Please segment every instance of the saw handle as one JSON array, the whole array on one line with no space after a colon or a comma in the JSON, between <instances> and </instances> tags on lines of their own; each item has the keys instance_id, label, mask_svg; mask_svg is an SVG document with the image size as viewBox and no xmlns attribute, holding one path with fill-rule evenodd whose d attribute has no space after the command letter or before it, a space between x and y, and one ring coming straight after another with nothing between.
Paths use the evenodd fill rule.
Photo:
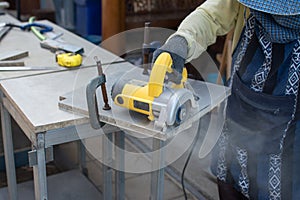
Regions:
<instances>
[{"instance_id":1,"label":"saw handle","mask_svg":"<svg viewBox=\"0 0 300 200\"><path fill-rule=\"evenodd\" d=\"M103 74L91 80L89 84L87 85L86 90L86 94L88 109L89 117L92 128L96 129L100 129L103 125L100 121L98 112L99 112L97 101L97 97L96 92L98 87L106 83L105 75Z\"/></svg>"},{"instance_id":2,"label":"saw handle","mask_svg":"<svg viewBox=\"0 0 300 200\"><path fill-rule=\"evenodd\" d=\"M177 72L177 70L172 68L173 62L171 55L167 52L162 52L156 59L153 65L151 73L149 78L148 89L148 95L152 97L159 97L163 91L164 82L166 74L169 72L170 76L176 77L180 77L179 82L174 84L173 88L183 88L183 84L187 79L187 72L186 68L183 68L182 73Z\"/></svg>"}]
</instances>

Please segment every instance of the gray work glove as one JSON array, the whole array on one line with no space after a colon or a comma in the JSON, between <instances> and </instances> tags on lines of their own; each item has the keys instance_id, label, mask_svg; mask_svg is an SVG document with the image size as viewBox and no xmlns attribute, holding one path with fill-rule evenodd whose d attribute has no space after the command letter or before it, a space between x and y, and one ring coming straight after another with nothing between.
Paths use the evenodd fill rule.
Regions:
<instances>
[{"instance_id":1,"label":"gray work glove","mask_svg":"<svg viewBox=\"0 0 300 200\"><path fill-rule=\"evenodd\" d=\"M186 39L180 36L175 35L175 36L169 39L168 42L158 49L154 51L152 61L152 63L154 63L156 59L161 53L166 52L170 53L171 57L172 57L173 63L172 68L175 69L173 73L168 75L170 81L175 82L173 83L179 84L181 81L182 77L182 73L184 66L186 58L187 58L188 46Z\"/></svg>"}]
</instances>

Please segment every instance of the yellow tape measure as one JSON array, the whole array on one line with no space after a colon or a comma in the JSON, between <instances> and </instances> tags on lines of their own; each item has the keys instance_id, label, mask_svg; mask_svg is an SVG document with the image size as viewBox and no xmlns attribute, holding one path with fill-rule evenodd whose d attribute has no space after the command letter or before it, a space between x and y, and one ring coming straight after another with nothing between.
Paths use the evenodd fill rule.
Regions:
<instances>
[{"instance_id":1,"label":"yellow tape measure","mask_svg":"<svg viewBox=\"0 0 300 200\"><path fill-rule=\"evenodd\" d=\"M59 53L57 54L56 55L56 61L60 66L69 67L76 67L81 65L82 61L82 56L80 54L70 53Z\"/></svg>"}]
</instances>

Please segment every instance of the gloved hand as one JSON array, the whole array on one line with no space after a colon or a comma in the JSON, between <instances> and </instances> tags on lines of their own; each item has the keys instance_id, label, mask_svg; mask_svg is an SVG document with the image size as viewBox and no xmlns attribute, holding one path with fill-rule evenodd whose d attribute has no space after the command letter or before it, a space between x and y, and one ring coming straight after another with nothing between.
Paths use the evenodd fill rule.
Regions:
<instances>
[{"instance_id":1,"label":"gloved hand","mask_svg":"<svg viewBox=\"0 0 300 200\"><path fill-rule=\"evenodd\" d=\"M170 53L171 57L172 57L173 63L172 68L175 69L173 73L168 75L170 81L175 82L173 83L179 84L181 81L182 77L182 73L185 62L187 56L188 46L186 39L180 36L174 35L176 36L174 36L168 40L168 42L158 49L154 51L152 61L152 63L154 63L156 59L161 53L166 52Z\"/></svg>"}]
</instances>

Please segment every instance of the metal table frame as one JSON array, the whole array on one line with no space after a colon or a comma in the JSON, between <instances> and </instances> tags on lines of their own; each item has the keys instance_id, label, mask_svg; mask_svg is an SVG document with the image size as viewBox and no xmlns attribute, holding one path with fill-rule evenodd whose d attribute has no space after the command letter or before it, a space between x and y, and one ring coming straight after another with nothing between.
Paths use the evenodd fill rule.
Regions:
<instances>
[{"instance_id":1,"label":"metal table frame","mask_svg":"<svg viewBox=\"0 0 300 200\"><path fill-rule=\"evenodd\" d=\"M29 154L29 159L33 168L34 178L35 198L41 200L48 200L46 168L46 162L53 159L53 150L51 147L58 144L85 139L78 136L75 126L70 126L68 127L37 133L35 138L29 138L32 143L32 150ZM16 176L15 167L13 146L11 126L11 117L10 113L6 108L3 103L6 98L1 91L1 102L0 106L1 112L1 120L3 135L3 139L5 158L7 178L9 195L11 200L17 200L18 198ZM105 175L103 181L104 189L103 193L104 199L113 199L112 194L112 185L113 170L105 165L103 171ZM124 188L125 178L124 172L120 171L117 171L115 180L116 182L115 187L116 195L116 199L124 199L125 187ZM123 148L124 146L124 134L121 132L115 132L114 130L110 130L106 135L111 139L115 135L115 144ZM103 143L103 150L107 159L112 159L112 148L111 144ZM116 154L121 166L124 161L124 156L119 152ZM85 138L100 136L92 134L87 134ZM84 151L80 151L82 157L81 161L84 160ZM81 163L82 171L85 171L84 163Z\"/></svg>"},{"instance_id":2,"label":"metal table frame","mask_svg":"<svg viewBox=\"0 0 300 200\"><path fill-rule=\"evenodd\" d=\"M61 144L67 142L76 141L80 140L74 125L69 125L62 128L54 128L50 130L37 132L33 130L34 128L27 126L23 116L19 116L16 109L2 91L0 91L0 102L1 118L3 141L7 177L9 197L13 200L18 199L13 145L11 123L11 116L17 121L23 121L22 125L19 124L21 128L32 143L32 150L29 154L29 159L32 165L34 173L35 193L36 199L47 199L46 164L47 161L53 159L53 145ZM26 60L27 64L34 66L56 66L55 62L53 58L53 53L47 50L35 48L40 46L39 41L32 33L14 29L7 35L5 39L1 41L2 46L5 51L15 50L16 46L19 50L23 48L29 51L31 56ZM100 55L102 62L122 61L122 59L108 51L99 47L56 25L46 20L40 22L54 27L55 30L60 33L64 33L63 38L67 41L72 41L72 44L78 45L82 45L89 56L85 58L84 65L96 64L93 59L95 55ZM62 68L63 69L52 70L20 72L18 71L8 72L1 74L0 80L3 80L28 76L36 76L55 73L60 73L67 70ZM4 21L19 23L19 21L9 15L2 15L0 19ZM84 152L82 149L81 154L81 167L84 172ZM32 45L23 44L24 38L32 43ZM87 135L87 137L92 137L95 135ZM40 59L41 56L45 57L46 59Z\"/></svg>"},{"instance_id":3,"label":"metal table frame","mask_svg":"<svg viewBox=\"0 0 300 200\"><path fill-rule=\"evenodd\" d=\"M29 160L31 160L34 173L34 178L35 198L41 200L47 200L48 198L46 168L46 163L53 158L53 150L51 147L58 144L85 139L78 136L75 126L69 126L69 127L31 134L31 135L36 135L36 137L30 139L32 143L32 150L29 154ZM0 106L1 112L1 121L2 127L4 148L7 178L9 195L11 200L17 200L18 198L13 148L11 125L11 115L13 118L13 110L8 111L6 107L8 105L8 101L2 92L0 92L1 102ZM165 141L159 139L153 138L153 150L158 150L152 159L156 162L152 162L153 168L159 169L159 170L151 172L151 200L162 200L164 192L164 167L158 167L164 163L164 152L161 150L165 143ZM115 170L115 199L121 200L125 199L125 173L122 171L117 171L108 166L103 165L103 172L104 176L103 183L103 198L108 200L113 198L113 183L112 181L113 173ZM111 142L114 136L114 144L121 149L124 149L125 143L125 134L120 131L116 131L113 126L109 126L113 130L105 131L107 136ZM106 164L113 162L112 157L113 148L112 143L108 143L103 140L102 147ZM118 162L118 168L121 169L124 164L124 152L120 150L115 151L115 157ZM83 172L85 171L84 162L82 162L81 167ZM86 135L86 138L98 136L92 134L90 135ZM84 156L82 156L81 161L84 160ZM84 150L80 152L84 155ZM4 99L6 103L2 103Z\"/></svg>"}]
</instances>

